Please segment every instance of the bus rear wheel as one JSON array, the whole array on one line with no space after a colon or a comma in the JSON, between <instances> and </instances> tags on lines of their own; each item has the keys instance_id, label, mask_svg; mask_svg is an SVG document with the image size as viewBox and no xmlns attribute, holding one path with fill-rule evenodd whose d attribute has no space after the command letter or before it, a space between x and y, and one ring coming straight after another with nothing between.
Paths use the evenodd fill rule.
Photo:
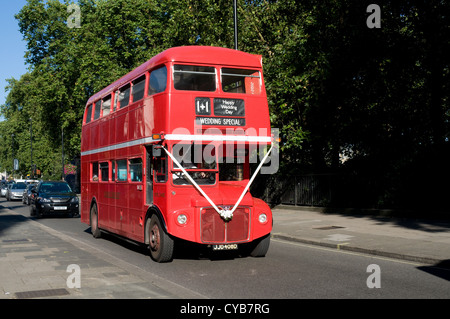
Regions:
<instances>
[{"instance_id":1,"label":"bus rear wheel","mask_svg":"<svg viewBox=\"0 0 450 319\"><path fill-rule=\"evenodd\" d=\"M148 237L149 247L151 258L155 261L160 263L167 262L171 261L173 257L174 245L174 240L171 238L169 236L164 229L160 220L157 215L153 215L149 221L146 221L149 223L148 232Z\"/></svg>"},{"instance_id":2,"label":"bus rear wheel","mask_svg":"<svg viewBox=\"0 0 450 319\"><path fill-rule=\"evenodd\" d=\"M101 237L101 232L98 226L98 212L97 205L95 204L93 204L90 211L90 218L91 232L94 238L98 238Z\"/></svg>"}]
</instances>

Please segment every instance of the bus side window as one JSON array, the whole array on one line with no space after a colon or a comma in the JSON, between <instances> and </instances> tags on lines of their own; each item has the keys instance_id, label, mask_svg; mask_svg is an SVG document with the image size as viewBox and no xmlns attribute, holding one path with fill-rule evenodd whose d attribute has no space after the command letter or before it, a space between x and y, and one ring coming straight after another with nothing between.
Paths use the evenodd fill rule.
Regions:
<instances>
[{"instance_id":1,"label":"bus side window","mask_svg":"<svg viewBox=\"0 0 450 319\"><path fill-rule=\"evenodd\" d=\"M127 160L117 160L117 181L127 181Z\"/></svg>"},{"instance_id":2,"label":"bus side window","mask_svg":"<svg viewBox=\"0 0 450 319\"><path fill-rule=\"evenodd\" d=\"M101 181L108 182L109 180L109 163L107 162L102 162L104 163L100 163L100 169L101 177Z\"/></svg>"},{"instance_id":3,"label":"bus side window","mask_svg":"<svg viewBox=\"0 0 450 319\"><path fill-rule=\"evenodd\" d=\"M150 77L148 91L148 95L151 95L165 91L167 83L167 70L166 66L163 66L151 72Z\"/></svg>"},{"instance_id":4,"label":"bus side window","mask_svg":"<svg viewBox=\"0 0 450 319\"><path fill-rule=\"evenodd\" d=\"M142 159L140 158L136 158L134 159L130 159L129 162L130 178L132 182L138 182L142 181Z\"/></svg>"},{"instance_id":5,"label":"bus side window","mask_svg":"<svg viewBox=\"0 0 450 319\"><path fill-rule=\"evenodd\" d=\"M133 81L132 94L132 98L133 102L135 102L143 98L144 97L145 83L145 79L146 81L145 75L144 75Z\"/></svg>"},{"instance_id":6,"label":"bus side window","mask_svg":"<svg viewBox=\"0 0 450 319\"><path fill-rule=\"evenodd\" d=\"M95 120L99 118L100 117L101 107L101 102L103 101L99 100L96 102L95 102L94 119Z\"/></svg>"},{"instance_id":7,"label":"bus side window","mask_svg":"<svg viewBox=\"0 0 450 319\"><path fill-rule=\"evenodd\" d=\"M90 164L92 165L92 181L98 181L99 170L99 166L98 162Z\"/></svg>"},{"instance_id":8,"label":"bus side window","mask_svg":"<svg viewBox=\"0 0 450 319\"><path fill-rule=\"evenodd\" d=\"M129 104L130 96L130 84L128 84L126 85L120 89L118 100L119 104L119 108L121 109L125 107Z\"/></svg>"},{"instance_id":9,"label":"bus side window","mask_svg":"<svg viewBox=\"0 0 450 319\"><path fill-rule=\"evenodd\" d=\"M106 116L107 115L110 113L111 105L111 94L109 95L103 99L102 108L102 116Z\"/></svg>"},{"instance_id":10,"label":"bus side window","mask_svg":"<svg viewBox=\"0 0 450 319\"><path fill-rule=\"evenodd\" d=\"M154 173L155 178L155 182L163 183L167 181L167 161L165 157L156 157L158 158L154 158L154 169L155 175Z\"/></svg>"},{"instance_id":11,"label":"bus side window","mask_svg":"<svg viewBox=\"0 0 450 319\"><path fill-rule=\"evenodd\" d=\"M85 122L86 124L90 122L92 117L92 104L91 104L87 107L86 116Z\"/></svg>"},{"instance_id":12,"label":"bus side window","mask_svg":"<svg viewBox=\"0 0 450 319\"><path fill-rule=\"evenodd\" d=\"M114 112L119 109L118 104L120 92L118 89L114 94L113 112Z\"/></svg>"}]
</instances>

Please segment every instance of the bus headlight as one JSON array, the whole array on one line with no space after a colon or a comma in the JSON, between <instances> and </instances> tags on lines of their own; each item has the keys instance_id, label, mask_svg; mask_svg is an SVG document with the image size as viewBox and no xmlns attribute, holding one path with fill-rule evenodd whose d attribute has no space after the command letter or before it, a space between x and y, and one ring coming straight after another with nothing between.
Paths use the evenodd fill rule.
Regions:
<instances>
[{"instance_id":1,"label":"bus headlight","mask_svg":"<svg viewBox=\"0 0 450 319\"><path fill-rule=\"evenodd\" d=\"M261 224L265 224L267 221L267 215L265 213L261 213L258 217L258 219Z\"/></svg>"},{"instance_id":2,"label":"bus headlight","mask_svg":"<svg viewBox=\"0 0 450 319\"><path fill-rule=\"evenodd\" d=\"M186 215L184 214L180 214L177 216L177 220L178 224L183 225L185 225L186 224L188 219Z\"/></svg>"}]
</instances>

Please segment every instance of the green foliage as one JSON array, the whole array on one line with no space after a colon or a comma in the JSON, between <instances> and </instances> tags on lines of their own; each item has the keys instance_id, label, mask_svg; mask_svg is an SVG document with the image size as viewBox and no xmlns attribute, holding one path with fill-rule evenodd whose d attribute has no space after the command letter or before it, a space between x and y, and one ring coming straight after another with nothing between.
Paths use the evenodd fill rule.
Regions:
<instances>
[{"instance_id":1,"label":"green foliage","mask_svg":"<svg viewBox=\"0 0 450 319\"><path fill-rule=\"evenodd\" d=\"M256 0L238 2L239 32L239 50L263 55L265 81L268 95L272 126L280 128L281 144L281 171L290 173L309 172L343 172L357 176L362 183L371 178L371 185L378 185L367 205L382 206L397 205L399 198L407 197L405 183L411 184L411 170L419 170L423 182L428 168L441 177L448 176L449 133L450 119L450 36L449 32L450 7L446 1L380 1L381 15L381 29L369 29L366 24L368 1L355 0L295 1ZM66 159L79 156L81 123L85 103L89 96L156 54L170 47L182 45L211 45L233 48L233 1L151 0L78 0L81 10L81 28L67 28L69 0L29 0L16 17L27 46L25 57L30 71L19 80L9 79L9 95L0 112L7 120L0 125L0 133L4 142L0 147L0 167L11 170L13 150L22 163L29 163L30 117L33 124L33 161L48 174L61 171L60 150L61 129L64 129ZM340 159L344 154L348 159L344 164ZM20 167L25 174L29 164ZM11 134L15 134L13 145Z\"/></svg>"}]
</instances>

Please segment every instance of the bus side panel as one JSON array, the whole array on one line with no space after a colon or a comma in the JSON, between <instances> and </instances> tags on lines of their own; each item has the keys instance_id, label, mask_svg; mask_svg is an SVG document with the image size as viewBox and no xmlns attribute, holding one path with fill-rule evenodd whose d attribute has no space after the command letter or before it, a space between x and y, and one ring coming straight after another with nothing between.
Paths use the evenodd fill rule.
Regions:
<instances>
[{"instance_id":1,"label":"bus side panel","mask_svg":"<svg viewBox=\"0 0 450 319\"><path fill-rule=\"evenodd\" d=\"M128 186L126 182L118 182L116 185L116 205L114 211L114 217L117 222L117 227L118 233L122 235L126 234L127 227L126 226L126 220L128 213Z\"/></svg>"},{"instance_id":2,"label":"bus side panel","mask_svg":"<svg viewBox=\"0 0 450 319\"><path fill-rule=\"evenodd\" d=\"M157 134L163 132L168 133L168 127L166 121L169 119L167 114L170 110L169 100L170 94L159 94L154 97L154 103L153 107L154 111L154 128L152 133L156 133ZM184 114L178 115L184 117Z\"/></svg>"},{"instance_id":3,"label":"bus side panel","mask_svg":"<svg viewBox=\"0 0 450 319\"><path fill-rule=\"evenodd\" d=\"M129 132L129 140L133 140L138 139L144 137L144 126L143 107L142 103L140 101L140 106L132 110L130 110L129 115L129 121L130 125Z\"/></svg>"},{"instance_id":4,"label":"bus side panel","mask_svg":"<svg viewBox=\"0 0 450 319\"><path fill-rule=\"evenodd\" d=\"M113 143L119 143L126 142L128 139L129 122L128 121L128 109L124 109L127 111L121 111L123 110L118 111L119 115L115 118L115 127L114 125L115 132L113 135L115 139Z\"/></svg>"},{"instance_id":5,"label":"bus side panel","mask_svg":"<svg viewBox=\"0 0 450 319\"><path fill-rule=\"evenodd\" d=\"M81 141L81 150L82 152L90 149L90 130L89 126L86 126L82 128Z\"/></svg>"},{"instance_id":6,"label":"bus side panel","mask_svg":"<svg viewBox=\"0 0 450 319\"><path fill-rule=\"evenodd\" d=\"M88 191L89 169L89 164L86 160L87 156L83 156L82 158L81 156L81 207L80 212L81 218L81 222L88 224L90 223L89 216L89 209L90 209L89 205L90 201L89 199L91 195Z\"/></svg>"},{"instance_id":7,"label":"bus side panel","mask_svg":"<svg viewBox=\"0 0 450 319\"><path fill-rule=\"evenodd\" d=\"M155 179L154 181L154 185L153 200L154 205L158 207L164 219L164 223L167 224L167 208L168 210L167 203L167 184L165 183L155 183Z\"/></svg>"},{"instance_id":8,"label":"bus side panel","mask_svg":"<svg viewBox=\"0 0 450 319\"><path fill-rule=\"evenodd\" d=\"M94 122L90 127L90 148L95 148L98 146L99 136L99 122Z\"/></svg>"},{"instance_id":9,"label":"bus side panel","mask_svg":"<svg viewBox=\"0 0 450 319\"><path fill-rule=\"evenodd\" d=\"M115 230L114 209L115 203L114 184L109 182L104 185L104 190L103 194L100 195L104 197L104 199L105 205L108 212L107 215L107 223L109 228Z\"/></svg>"},{"instance_id":10,"label":"bus side panel","mask_svg":"<svg viewBox=\"0 0 450 319\"><path fill-rule=\"evenodd\" d=\"M151 136L153 132L154 126L155 128L154 111L154 103L155 99L152 97L150 97L146 99L145 98L144 103L142 117L143 121L142 126L143 124L143 132L144 136ZM159 132L154 132L157 133Z\"/></svg>"},{"instance_id":11,"label":"bus side panel","mask_svg":"<svg viewBox=\"0 0 450 319\"><path fill-rule=\"evenodd\" d=\"M100 122L100 132L102 132L99 137L99 147L103 147L109 145L110 143L110 138L111 134L109 134L110 132L111 121L103 119L101 119Z\"/></svg>"}]
</instances>

